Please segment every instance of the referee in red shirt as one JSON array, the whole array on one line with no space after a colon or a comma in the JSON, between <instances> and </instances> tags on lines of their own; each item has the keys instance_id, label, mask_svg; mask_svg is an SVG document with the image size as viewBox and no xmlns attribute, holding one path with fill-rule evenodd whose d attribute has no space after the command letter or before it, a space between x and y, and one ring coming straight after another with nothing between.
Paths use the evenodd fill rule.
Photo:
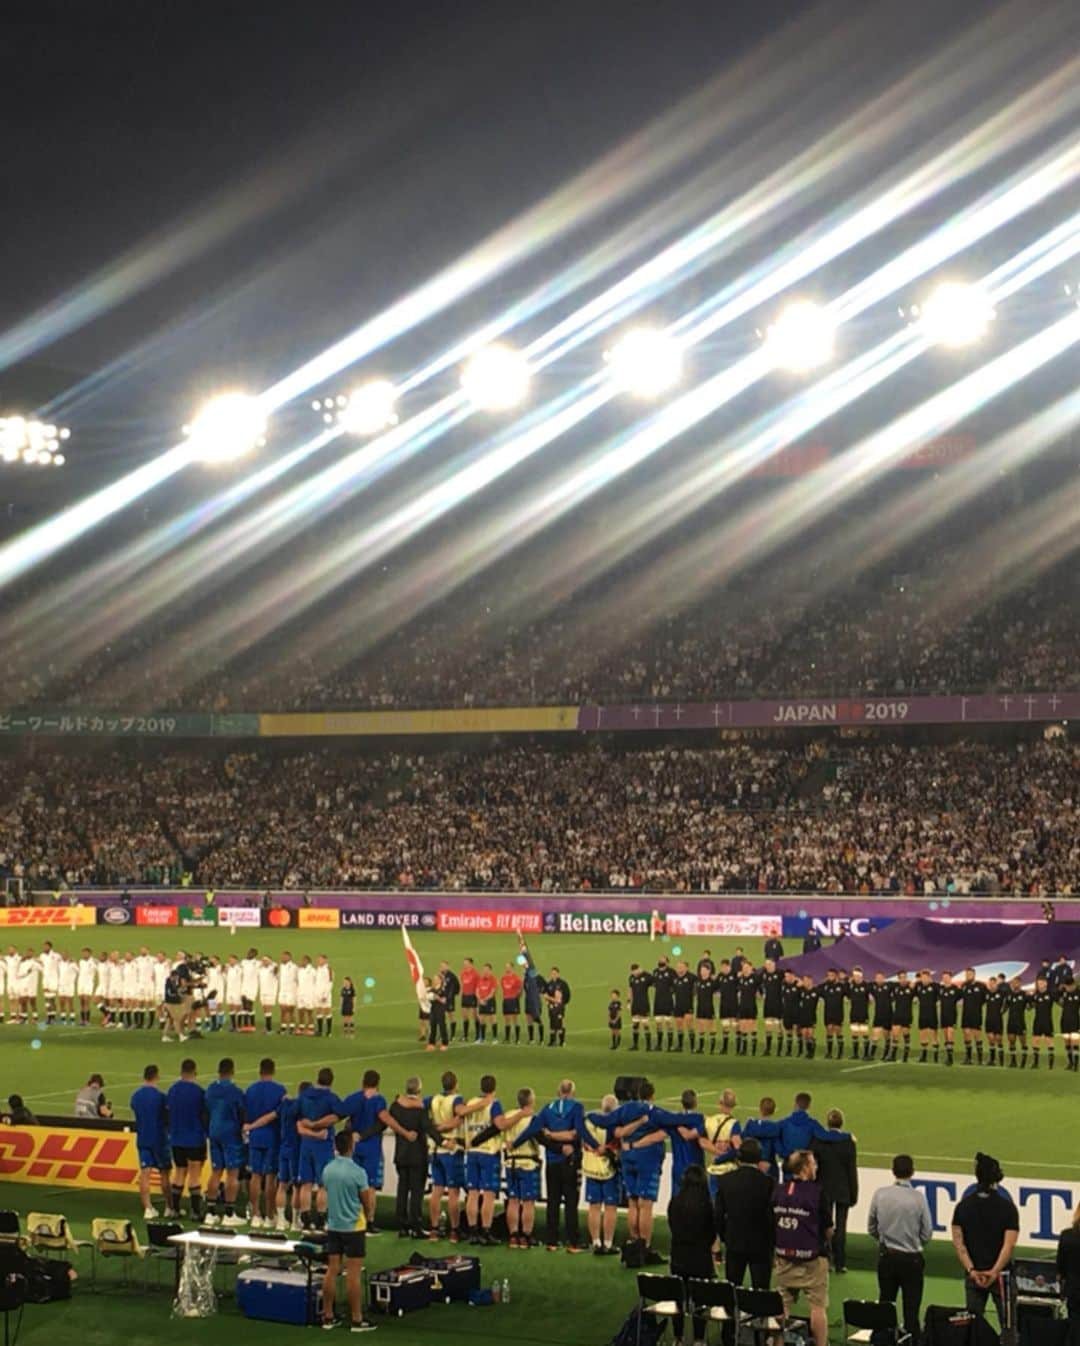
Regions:
<instances>
[{"instance_id":1,"label":"referee in red shirt","mask_svg":"<svg viewBox=\"0 0 1080 1346\"><path fill-rule=\"evenodd\" d=\"M512 1029L515 1043L521 1043L521 1016L520 999L523 987L523 981L516 971L514 964L508 961L505 965L500 981L502 997L502 1012L504 1023L504 1041L510 1042Z\"/></svg>"}]
</instances>

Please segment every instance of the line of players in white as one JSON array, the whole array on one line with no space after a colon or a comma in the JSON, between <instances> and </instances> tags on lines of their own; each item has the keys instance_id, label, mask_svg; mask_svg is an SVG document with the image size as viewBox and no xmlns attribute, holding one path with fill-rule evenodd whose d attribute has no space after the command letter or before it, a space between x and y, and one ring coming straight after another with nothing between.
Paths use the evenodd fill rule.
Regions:
<instances>
[{"instance_id":1,"label":"line of players in white","mask_svg":"<svg viewBox=\"0 0 1080 1346\"><path fill-rule=\"evenodd\" d=\"M196 979L198 1008L193 1012L191 1026L216 1031L227 1027L232 1031L255 1032L257 1015L262 1015L264 1032L271 1032L275 1008L279 1013L279 1031L304 1035L330 1035L333 1013L334 973L325 955L294 959L285 951L277 962L252 948L243 956L192 958L181 950L175 955L148 950L95 953L87 946L77 959L45 942L39 951L31 947L21 952L12 944L0 959L0 1019L11 1023L37 1022L41 1013L49 1024L154 1029L158 1024L170 976L179 965L198 965L205 969Z\"/></svg>"}]
</instances>

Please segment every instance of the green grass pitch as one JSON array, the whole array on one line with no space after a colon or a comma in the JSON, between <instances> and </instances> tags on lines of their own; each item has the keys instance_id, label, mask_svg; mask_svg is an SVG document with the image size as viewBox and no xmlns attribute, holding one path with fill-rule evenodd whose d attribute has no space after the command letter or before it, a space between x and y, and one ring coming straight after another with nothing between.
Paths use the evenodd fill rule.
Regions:
<instances>
[{"instance_id":1,"label":"green grass pitch","mask_svg":"<svg viewBox=\"0 0 1080 1346\"><path fill-rule=\"evenodd\" d=\"M816 1115L840 1106L858 1139L861 1163L882 1168L897 1149L910 1150L924 1169L967 1172L976 1148L999 1155L1007 1173L1076 1179L1080 1166L1076 1144L1077 1080L1060 1069L1052 1073L840 1061L700 1056L610 1052L605 1021L610 988L623 986L632 959L648 965L675 946L631 937L551 935L534 937L532 949L542 971L557 963L573 988L566 1048L458 1045L445 1054L426 1054L416 1041L416 1010L398 932L161 931L99 928L55 933L54 944L63 949L192 946L222 955L256 945L261 952L328 953L337 979L351 975L363 996L365 978L374 978L370 1005L358 1004L356 1037L322 1039L216 1034L182 1049L148 1032L11 1027L0 1029L3 1095L20 1091L37 1113L69 1113L76 1089L94 1069L103 1073L120 1117L146 1063L156 1062L169 1083L187 1050L197 1058L204 1083L213 1077L219 1056L233 1055L241 1084L253 1079L260 1056L274 1055L280 1078L291 1087L322 1065L332 1065L341 1094L357 1086L364 1067L378 1068L389 1096L414 1072L432 1089L443 1068L457 1071L462 1092L475 1093L481 1073L494 1072L504 1101L526 1083L545 1101L568 1074L585 1103L595 1103L620 1073L646 1073L656 1082L658 1098L674 1104L684 1087L695 1087L706 1104L724 1086L737 1090L740 1117L754 1112L758 1098L768 1092L785 1112L796 1090L808 1088ZM462 1339L480 1332L490 1342L606 1343L634 1299L632 1277L613 1260L497 1249L483 1251L484 1276L511 1276L512 1303L490 1310L444 1307L380 1326L380 1335L401 1343ZM98 1295L79 1294L70 1305L27 1309L20 1343L63 1342L190 1342L192 1325L170 1321L167 1294L141 1295L110 1289ZM41 1186L4 1185L0 1205L65 1211L83 1233L92 1214L136 1213L134 1198ZM445 956L456 968L465 954L500 968L517 950L501 936L418 934L413 939L429 971ZM288 1329L245 1322L227 1302L222 1314L196 1329L206 1345L284 1340ZM838 1330L842 1298L873 1294L873 1249L865 1238L854 1238L849 1276L833 1279L830 1316ZM930 1251L927 1302L955 1303L960 1289L949 1247L937 1244ZM411 1248L390 1235L369 1242L369 1269L393 1265ZM707 944L716 958L732 953L733 943L715 939L682 942L691 963ZM760 946L743 940L748 955L760 960ZM20 931L20 945L44 935Z\"/></svg>"}]
</instances>

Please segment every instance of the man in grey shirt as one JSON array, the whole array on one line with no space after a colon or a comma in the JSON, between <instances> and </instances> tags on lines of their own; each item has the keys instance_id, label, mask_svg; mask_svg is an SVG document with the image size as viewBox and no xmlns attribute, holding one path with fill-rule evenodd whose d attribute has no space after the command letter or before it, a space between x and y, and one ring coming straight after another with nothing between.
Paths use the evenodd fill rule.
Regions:
<instances>
[{"instance_id":1,"label":"man in grey shirt","mask_svg":"<svg viewBox=\"0 0 1080 1346\"><path fill-rule=\"evenodd\" d=\"M892 1187L879 1189L873 1194L868 1217L868 1231L879 1243L878 1279L880 1300L895 1303L898 1291L902 1293L904 1330L917 1335L924 1282L924 1265L923 1248L932 1236L932 1221L925 1194L912 1187L914 1164L911 1156L902 1154L893 1157L892 1172L896 1181Z\"/></svg>"}]
</instances>

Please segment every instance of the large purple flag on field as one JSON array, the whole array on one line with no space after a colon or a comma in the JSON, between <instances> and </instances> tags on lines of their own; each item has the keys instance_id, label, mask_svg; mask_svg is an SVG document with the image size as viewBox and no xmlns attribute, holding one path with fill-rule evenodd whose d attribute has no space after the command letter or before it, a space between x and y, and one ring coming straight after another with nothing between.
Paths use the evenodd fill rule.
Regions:
<instances>
[{"instance_id":1,"label":"large purple flag on field","mask_svg":"<svg viewBox=\"0 0 1080 1346\"><path fill-rule=\"evenodd\" d=\"M975 967L979 979L1001 973L1030 983L1043 959L1054 962L1062 953L1075 963L1080 956L1080 923L1013 924L1002 922L972 922L918 918L897 921L877 933L866 937L845 936L819 952L785 959L783 966L821 981L828 969L861 967L868 977L882 971L889 977L902 970L913 973L927 967L938 976L944 969L959 974L967 967Z\"/></svg>"}]
</instances>

